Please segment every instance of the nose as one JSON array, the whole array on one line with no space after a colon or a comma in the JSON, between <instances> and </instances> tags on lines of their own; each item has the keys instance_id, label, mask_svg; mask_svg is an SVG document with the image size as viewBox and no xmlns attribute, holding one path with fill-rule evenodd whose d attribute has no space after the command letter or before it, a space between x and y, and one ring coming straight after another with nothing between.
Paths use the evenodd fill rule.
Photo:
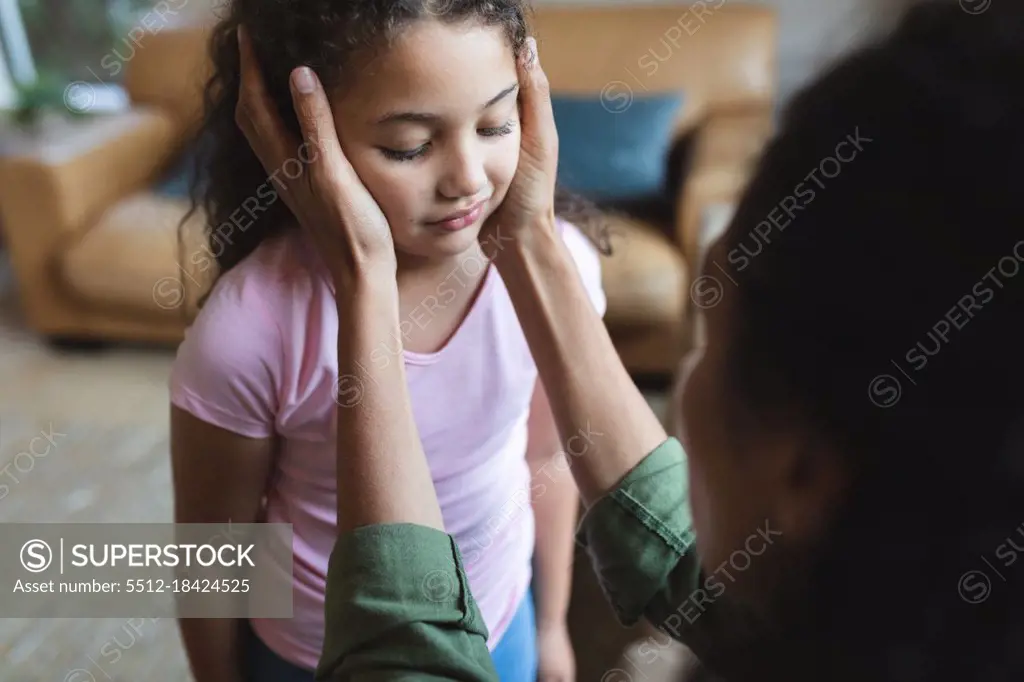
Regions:
<instances>
[{"instance_id":1,"label":"nose","mask_svg":"<svg viewBox=\"0 0 1024 682\"><path fill-rule=\"evenodd\" d=\"M453 145L452 150L445 160L443 169L438 186L438 191L444 198L452 200L476 196L482 193L487 183L487 176L482 152L477 145L471 144Z\"/></svg>"}]
</instances>

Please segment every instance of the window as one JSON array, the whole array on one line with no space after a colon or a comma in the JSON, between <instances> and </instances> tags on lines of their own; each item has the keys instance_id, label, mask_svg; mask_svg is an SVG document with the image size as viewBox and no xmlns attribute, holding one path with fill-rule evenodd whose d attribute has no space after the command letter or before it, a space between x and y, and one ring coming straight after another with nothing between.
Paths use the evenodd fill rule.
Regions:
<instances>
[{"instance_id":1,"label":"window","mask_svg":"<svg viewBox=\"0 0 1024 682\"><path fill-rule=\"evenodd\" d=\"M155 0L10 0L18 3L35 67L40 77L67 83L74 81L116 83L121 74L112 75L99 64L117 48L125 55L128 49L122 41L129 31L139 25L142 15L155 4Z\"/></svg>"},{"instance_id":2,"label":"window","mask_svg":"<svg viewBox=\"0 0 1024 682\"><path fill-rule=\"evenodd\" d=\"M0 109L10 108L14 103L16 98L16 94L14 88L14 84L7 66L2 50L0 50Z\"/></svg>"}]
</instances>

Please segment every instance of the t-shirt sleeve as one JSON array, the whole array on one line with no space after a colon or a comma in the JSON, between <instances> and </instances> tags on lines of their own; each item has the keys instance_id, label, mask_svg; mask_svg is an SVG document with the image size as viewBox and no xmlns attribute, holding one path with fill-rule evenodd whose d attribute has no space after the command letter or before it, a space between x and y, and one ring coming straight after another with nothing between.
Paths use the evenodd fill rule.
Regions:
<instances>
[{"instance_id":1,"label":"t-shirt sleeve","mask_svg":"<svg viewBox=\"0 0 1024 682\"><path fill-rule=\"evenodd\" d=\"M580 275L591 301L599 315L603 317L607 307L607 300L602 284L601 261L600 253L591 241L574 224L564 221L559 221L563 238L573 257Z\"/></svg>"},{"instance_id":2,"label":"t-shirt sleeve","mask_svg":"<svg viewBox=\"0 0 1024 682\"><path fill-rule=\"evenodd\" d=\"M274 433L282 349L281 335L258 288L238 278L225 276L214 288L179 347L173 364L169 386L171 403L201 420L241 435L256 438L270 437Z\"/></svg>"}]
</instances>

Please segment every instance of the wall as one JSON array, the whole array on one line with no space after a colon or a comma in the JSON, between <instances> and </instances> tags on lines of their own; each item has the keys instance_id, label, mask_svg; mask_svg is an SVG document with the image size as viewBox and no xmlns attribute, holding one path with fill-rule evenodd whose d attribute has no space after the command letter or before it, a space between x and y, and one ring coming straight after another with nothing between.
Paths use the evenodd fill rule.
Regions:
<instances>
[{"instance_id":1,"label":"wall","mask_svg":"<svg viewBox=\"0 0 1024 682\"><path fill-rule=\"evenodd\" d=\"M879 2L895 2L899 0L725 0L729 3L739 2L773 6L778 11L780 26L779 55L779 85L781 97L785 98L797 87L827 62L828 58L849 45ZM662 3L683 6L692 3L667 0L534 0L535 4L641 4ZM703 0L710 5L718 0Z\"/></svg>"},{"instance_id":2,"label":"wall","mask_svg":"<svg viewBox=\"0 0 1024 682\"><path fill-rule=\"evenodd\" d=\"M775 7L779 13L780 28L779 51L779 80L780 94L785 97L812 75L833 56L848 46L857 36L861 23L865 18L865 4L857 0L763 0L758 4L767 4Z\"/></svg>"},{"instance_id":3,"label":"wall","mask_svg":"<svg viewBox=\"0 0 1024 682\"><path fill-rule=\"evenodd\" d=\"M748 2L773 6L779 11L780 25L779 62L780 96L784 98L822 66L830 57L846 47L856 38L865 22L882 5L892 6L901 4L901 0L726 0L726 2ZM690 3L668 0L534 0L535 4L644 4L656 2L683 6ZM190 0L188 6L189 11L199 12L211 6L216 6L226 0Z\"/></svg>"}]
</instances>

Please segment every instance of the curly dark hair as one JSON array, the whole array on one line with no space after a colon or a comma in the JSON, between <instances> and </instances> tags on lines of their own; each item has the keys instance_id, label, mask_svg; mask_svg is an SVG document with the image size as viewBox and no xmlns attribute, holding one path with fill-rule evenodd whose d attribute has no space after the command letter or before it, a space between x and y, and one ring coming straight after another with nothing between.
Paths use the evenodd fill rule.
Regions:
<instances>
[{"instance_id":1,"label":"curly dark hair","mask_svg":"<svg viewBox=\"0 0 1024 682\"><path fill-rule=\"evenodd\" d=\"M269 238L297 225L293 215L277 194L273 183L234 120L240 85L240 62L236 34L239 24L247 27L270 97L288 129L298 137L300 133L288 85L289 73L300 64L310 66L328 89L344 88L346 67L381 50L409 24L426 18L449 23L472 21L502 28L516 57L521 53L528 33L528 5L519 0L306 0L234 0L213 30L209 46L212 74L204 88L204 118L197 136L196 170L190 189L192 204L189 216L201 207L206 215L206 239L218 265L218 275L228 271ZM555 214L576 224L604 253L610 252L601 213L592 203L559 187L555 199ZM243 229L234 228L235 214L256 201L260 210L247 211L253 222Z\"/></svg>"},{"instance_id":2,"label":"curly dark hair","mask_svg":"<svg viewBox=\"0 0 1024 682\"><path fill-rule=\"evenodd\" d=\"M986 682L1024 680L1024 359L1021 333L1024 310L1024 233L1020 227L1024 105L1024 6L1014 2L935 0L910 5L892 30L848 54L795 96L753 176L720 248L732 266L725 296L736 296L729 317L728 384L735 408L734 432L755 434L787 406L842 455L854 475L824 545L811 548L772 611L777 629L756 680Z\"/></svg>"}]
</instances>

